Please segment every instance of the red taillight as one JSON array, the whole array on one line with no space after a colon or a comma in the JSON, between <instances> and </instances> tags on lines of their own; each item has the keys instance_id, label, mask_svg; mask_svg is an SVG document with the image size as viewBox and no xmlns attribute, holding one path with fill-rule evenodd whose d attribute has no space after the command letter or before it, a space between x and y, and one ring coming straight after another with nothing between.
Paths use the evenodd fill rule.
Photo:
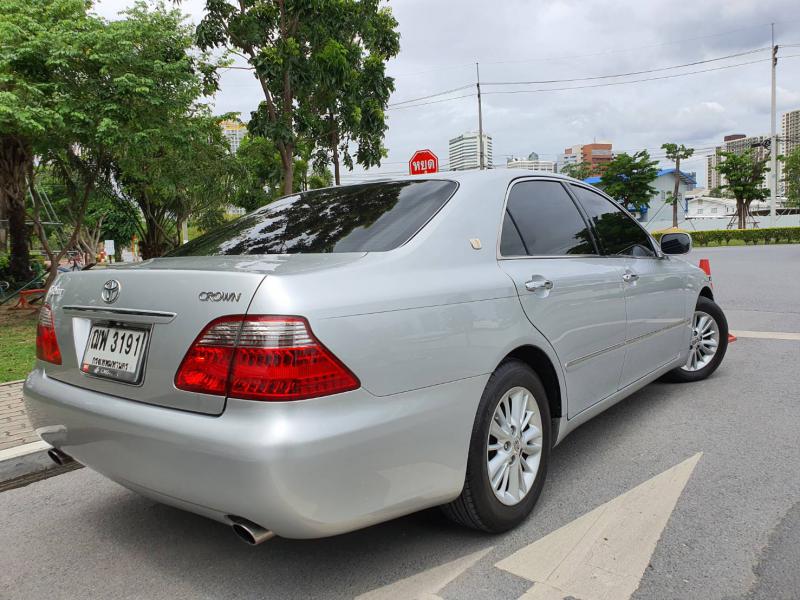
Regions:
<instances>
[{"instance_id":1,"label":"red taillight","mask_svg":"<svg viewBox=\"0 0 800 600\"><path fill-rule=\"evenodd\" d=\"M176 374L175 385L179 389L236 398L271 401L308 399L356 389L360 385L358 379L326 348L313 335L305 319L298 317L270 316L226 316L211 322L193 343Z\"/></svg>"},{"instance_id":2,"label":"red taillight","mask_svg":"<svg viewBox=\"0 0 800 600\"><path fill-rule=\"evenodd\" d=\"M58 365L62 364L62 359L54 327L52 311L49 305L45 304L40 310L37 328L36 347L36 356L41 360Z\"/></svg>"}]
</instances>

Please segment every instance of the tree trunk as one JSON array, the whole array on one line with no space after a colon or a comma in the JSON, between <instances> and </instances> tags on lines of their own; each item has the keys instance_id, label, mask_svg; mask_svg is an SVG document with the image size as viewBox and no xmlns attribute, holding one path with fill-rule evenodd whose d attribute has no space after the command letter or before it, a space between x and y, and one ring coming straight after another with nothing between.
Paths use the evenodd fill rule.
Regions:
<instances>
[{"instance_id":1,"label":"tree trunk","mask_svg":"<svg viewBox=\"0 0 800 600\"><path fill-rule=\"evenodd\" d=\"M333 115L329 114L328 121L330 125L330 142L332 150L332 160L334 168L334 182L336 186L341 185L340 176L340 162L338 146L339 142L339 135Z\"/></svg>"},{"instance_id":2,"label":"tree trunk","mask_svg":"<svg viewBox=\"0 0 800 600\"><path fill-rule=\"evenodd\" d=\"M25 175L32 160L32 153L28 144L15 136L3 135L0 139L0 205L4 206L8 220L8 226L10 241L10 274L15 280L27 282L31 278L29 246L29 235L26 223L26 213L25 206L26 190Z\"/></svg>"},{"instance_id":3,"label":"tree trunk","mask_svg":"<svg viewBox=\"0 0 800 600\"><path fill-rule=\"evenodd\" d=\"M338 149L338 145L334 145L333 150L333 159L332 157L334 168L334 177L335 185L337 186L341 185L340 176L340 163Z\"/></svg>"},{"instance_id":4,"label":"tree trunk","mask_svg":"<svg viewBox=\"0 0 800 600\"><path fill-rule=\"evenodd\" d=\"M676 157L676 167L674 175L673 207L673 221L672 225L675 229L678 227L678 211L680 176L680 157Z\"/></svg>"},{"instance_id":5,"label":"tree trunk","mask_svg":"<svg viewBox=\"0 0 800 600\"><path fill-rule=\"evenodd\" d=\"M745 203L742 199L737 199L738 226L739 229L746 229L746 222Z\"/></svg>"},{"instance_id":6,"label":"tree trunk","mask_svg":"<svg viewBox=\"0 0 800 600\"><path fill-rule=\"evenodd\" d=\"M281 156L284 180L283 183L283 191L284 195L288 195L292 194L293 190L294 165L293 146L285 144L279 144L279 152Z\"/></svg>"}]
</instances>

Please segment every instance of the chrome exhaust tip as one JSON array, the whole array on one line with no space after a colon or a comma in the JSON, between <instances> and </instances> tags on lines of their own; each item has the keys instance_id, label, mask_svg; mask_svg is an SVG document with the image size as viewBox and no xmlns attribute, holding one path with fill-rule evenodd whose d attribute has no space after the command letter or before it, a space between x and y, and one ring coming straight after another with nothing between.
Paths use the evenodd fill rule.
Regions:
<instances>
[{"instance_id":1,"label":"chrome exhaust tip","mask_svg":"<svg viewBox=\"0 0 800 600\"><path fill-rule=\"evenodd\" d=\"M258 545L274 537L274 532L266 529L244 518L233 516L228 516L232 523L232 527L235 534L246 543L253 546Z\"/></svg>"},{"instance_id":2,"label":"chrome exhaust tip","mask_svg":"<svg viewBox=\"0 0 800 600\"><path fill-rule=\"evenodd\" d=\"M74 462L74 458L73 458L60 450L55 448L51 448L53 449L48 450L48 455L52 461L56 464L60 466L64 466Z\"/></svg>"}]
</instances>

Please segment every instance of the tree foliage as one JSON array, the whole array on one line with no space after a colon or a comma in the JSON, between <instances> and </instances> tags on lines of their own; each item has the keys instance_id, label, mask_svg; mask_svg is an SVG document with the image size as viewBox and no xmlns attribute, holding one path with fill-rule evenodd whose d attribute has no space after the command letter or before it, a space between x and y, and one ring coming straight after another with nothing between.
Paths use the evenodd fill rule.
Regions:
<instances>
[{"instance_id":1,"label":"tree foliage","mask_svg":"<svg viewBox=\"0 0 800 600\"><path fill-rule=\"evenodd\" d=\"M650 184L656 179L658 172L657 161L651 160L649 153L643 150L630 155L626 153L620 153L605 165L601 177L600 186L608 194L627 207L632 207L636 210L642 210L647 208L652 197L658 191Z\"/></svg>"},{"instance_id":2,"label":"tree foliage","mask_svg":"<svg viewBox=\"0 0 800 600\"><path fill-rule=\"evenodd\" d=\"M679 190L681 178L680 164L681 160L690 158L694 154L694 149L687 147L682 144L669 143L665 143L660 147L666 152L666 158L675 163L674 180L674 188L670 200L672 207L672 226L678 228L678 216Z\"/></svg>"},{"instance_id":3,"label":"tree foliage","mask_svg":"<svg viewBox=\"0 0 800 600\"><path fill-rule=\"evenodd\" d=\"M28 231L26 220L27 179L33 168L34 154L37 148L63 142L68 136L71 124L84 118L86 114L72 115L68 101L76 96L70 86L75 60L85 48L81 44L95 31L95 22L87 16L88 1L80 0L1 0L0 5L0 123L0 218L8 218L11 246L10 272L15 279L23 280L29 277ZM0 241L4 242L5 232L0 232Z\"/></svg>"},{"instance_id":4,"label":"tree foliage","mask_svg":"<svg viewBox=\"0 0 800 600\"><path fill-rule=\"evenodd\" d=\"M127 210L128 219L111 218L120 228L139 227L146 255L158 255L178 241L176 231L189 216L212 223L220 221L230 182L228 153L218 124L200 99L216 90L216 63L193 47L194 34L178 10L137 1L115 21L106 21L89 12L90 3L79 0L0 0L0 32L3 36L0 72L0 156L15 156L14 161L0 161L0 180L21 182L23 192L3 193L3 205L22 205L22 221L12 223L12 232L24 233L24 188L26 182L33 200L30 213L43 248L53 265L48 283L54 278L58 262L68 250L80 248L93 255L106 217ZM55 238L42 221L43 204L35 178L43 173L60 184L66 203L59 215L70 230ZM18 259L27 269L27 257Z\"/></svg>"},{"instance_id":5,"label":"tree foliage","mask_svg":"<svg viewBox=\"0 0 800 600\"><path fill-rule=\"evenodd\" d=\"M784 181L786 188L786 197L787 205L800 208L800 147L797 147L784 158L783 171Z\"/></svg>"},{"instance_id":6,"label":"tree foliage","mask_svg":"<svg viewBox=\"0 0 800 600\"><path fill-rule=\"evenodd\" d=\"M725 177L727 183L722 187L730 193L736 200L736 214L738 218L738 229L746 229L746 221L751 203L755 200L762 200L769 196L769 190L763 186L764 176L769 170L767 158L759 159L755 156L753 150L749 149L742 153L726 152L719 153L722 159L718 167L718 172Z\"/></svg>"},{"instance_id":7,"label":"tree foliage","mask_svg":"<svg viewBox=\"0 0 800 600\"><path fill-rule=\"evenodd\" d=\"M283 177L280 154L275 145L266 137L246 135L240 144L235 157L236 162L233 204L245 208L248 212L265 205L283 195ZM298 146L298 155L294 160L292 192L328 187L333 183L333 176L325 165L310 163L308 145L301 140Z\"/></svg>"},{"instance_id":8,"label":"tree foliage","mask_svg":"<svg viewBox=\"0 0 800 600\"><path fill-rule=\"evenodd\" d=\"M308 99L313 122L306 134L319 146L314 158L317 168L332 161L336 186L340 184L340 161L351 171L355 162L366 168L378 165L386 153L383 142L386 129L385 110L395 82L385 74L386 61L399 53L399 35L396 30L397 22L388 8L381 8L378 0L356 2L336 2L335 26L326 28L317 38L318 48L312 51L310 65L315 85ZM351 141L357 145L355 157L350 153Z\"/></svg>"},{"instance_id":9,"label":"tree foliage","mask_svg":"<svg viewBox=\"0 0 800 600\"><path fill-rule=\"evenodd\" d=\"M561 173L582 181L594 175L591 163L585 162L581 162L579 163L575 163L565 164L561 169Z\"/></svg>"},{"instance_id":10,"label":"tree foliage","mask_svg":"<svg viewBox=\"0 0 800 600\"><path fill-rule=\"evenodd\" d=\"M224 47L247 60L262 89L264 100L250 117L249 132L271 139L280 155L284 194L292 193L295 161L300 136L305 135L314 145L336 152L340 141L351 139L359 143L356 160L367 166L379 163L383 150L381 144L386 126L383 113L394 84L384 73L384 62L399 49L395 21L389 9L380 7L380 0L255 0L233 3L223 0L208 0L204 17L197 29L198 45L204 49ZM351 160L346 152L344 162Z\"/></svg>"}]
</instances>

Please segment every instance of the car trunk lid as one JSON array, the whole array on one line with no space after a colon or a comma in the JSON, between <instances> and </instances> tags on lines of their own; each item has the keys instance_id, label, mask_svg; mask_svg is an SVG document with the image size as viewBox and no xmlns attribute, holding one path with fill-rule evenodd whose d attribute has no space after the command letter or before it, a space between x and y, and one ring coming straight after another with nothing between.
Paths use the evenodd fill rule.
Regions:
<instances>
[{"instance_id":1,"label":"car trunk lid","mask_svg":"<svg viewBox=\"0 0 800 600\"><path fill-rule=\"evenodd\" d=\"M62 365L43 363L47 376L69 384L114 396L147 403L208 414L219 414L224 411L225 397L176 390L173 380L184 354L203 327L213 319L230 314L245 314L252 297L265 276L262 272L244 270L234 271L209 269L210 260L206 259L207 269L142 268L102 269L65 274L55 283L48 296L62 356ZM103 377L103 373L86 373L81 370L92 326L113 328L95 334L131 331L136 343L143 337L144 351L138 359L142 363L139 377L127 382ZM110 339L104 349L111 347Z\"/></svg>"}]
</instances>

